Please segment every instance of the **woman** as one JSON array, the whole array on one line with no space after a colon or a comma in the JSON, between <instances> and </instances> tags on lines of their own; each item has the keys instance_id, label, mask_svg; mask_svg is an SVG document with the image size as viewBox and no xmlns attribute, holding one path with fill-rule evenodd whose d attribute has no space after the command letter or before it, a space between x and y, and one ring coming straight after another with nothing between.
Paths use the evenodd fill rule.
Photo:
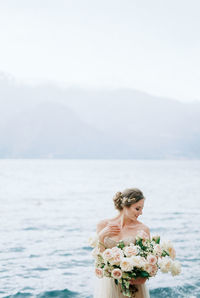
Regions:
<instances>
[{"instance_id":1,"label":"woman","mask_svg":"<svg viewBox=\"0 0 200 298\"><path fill-rule=\"evenodd\" d=\"M117 192L113 198L114 203L115 207L119 212L117 216L113 218L100 221L97 225L97 232L99 239L99 247L101 252L107 248L111 248L117 245L118 240L123 240L126 245L132 242L135 243L135 238L139 231L142 231L147 234L150 239L150 232L148 227L138 220L138 218L142 213L145 198L141 190L137 188L131 188L125 190L122 192ZM126 297L121 292L120 284L116 285L113 279L106 277L101 278L103 279L98 279L96 284L94 298L122 298ZM146 278L131 279L131 284L135 285L137 289L135 296L137 298L149 298L149 292L145 284Z\"/></svg>"}]
</instances>

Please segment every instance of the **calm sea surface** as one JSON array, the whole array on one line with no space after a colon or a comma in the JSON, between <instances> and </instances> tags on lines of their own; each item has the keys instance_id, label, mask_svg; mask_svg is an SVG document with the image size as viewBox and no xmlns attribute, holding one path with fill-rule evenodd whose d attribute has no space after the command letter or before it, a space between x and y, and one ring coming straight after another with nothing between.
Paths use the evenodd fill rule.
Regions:
<instances>
[{"instance_id":1,"label":"calm sea surface","mask_svg":"<svg viewBox=\"0 0 200 298\"><path fill-rule=\"evenodd\" d=\"M79 297L92 298L94 286L96 279L93 272L93 261L91 255L91 249L88 245L88 238L95 230L96 224L100 219L114 217L117 213L113 206L112 198L115 192L130 187L137 187L142 190L146 198L144 211L140 220L149 226L152 234L160 234L161 238L173 240L177 253L177 258L182 264L182 274L173 278L168 274L161 274L147 282L150 292L151 298L180 297L200 297L200 161L195 161L127 160L0 160L0 261L0 297Z\"/></svg>"}]
</instances>

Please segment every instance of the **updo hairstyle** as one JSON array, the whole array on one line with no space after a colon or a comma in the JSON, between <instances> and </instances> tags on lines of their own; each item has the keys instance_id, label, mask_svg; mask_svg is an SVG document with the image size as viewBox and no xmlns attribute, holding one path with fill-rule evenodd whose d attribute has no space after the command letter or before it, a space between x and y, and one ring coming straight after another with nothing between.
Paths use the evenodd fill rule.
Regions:
<instances>
[{"instance_id":1,"label":"updo hairstyle","mask_svg":"<svg viewBox=\"0 0 200 298\"><path fill-rule=\"evenodd\" d=\"M113 199L115 208L120 211L121 211L125 206L129 208L132 204L136 203L141 200L145 198L141 190L137 188L128 188L130 189L126 189L122 192L118 192L114 195Z\"/></svg>"}]
</instances>

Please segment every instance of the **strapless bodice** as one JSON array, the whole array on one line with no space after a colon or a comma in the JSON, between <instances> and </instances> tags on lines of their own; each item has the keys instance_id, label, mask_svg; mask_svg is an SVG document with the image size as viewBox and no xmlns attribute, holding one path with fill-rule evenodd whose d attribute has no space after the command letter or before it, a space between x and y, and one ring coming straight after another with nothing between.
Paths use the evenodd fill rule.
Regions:
<instances>
[{"instance_id":1,"label":"strapless bodice","mask_svg":"<svg viewBox=\"0 0 200 298\"><path fill-rule=\"evenodd\" d=\"M118 241L113 240L113 239L109 237L105 237L104 239L104 243L106 247L107 248L111 248L115 246L119 243L119 241L123 241L125 245L129 245L131 243L135 243L135 236L129 236L131 237L127 237Z\"/></svg>"}]
</instances>

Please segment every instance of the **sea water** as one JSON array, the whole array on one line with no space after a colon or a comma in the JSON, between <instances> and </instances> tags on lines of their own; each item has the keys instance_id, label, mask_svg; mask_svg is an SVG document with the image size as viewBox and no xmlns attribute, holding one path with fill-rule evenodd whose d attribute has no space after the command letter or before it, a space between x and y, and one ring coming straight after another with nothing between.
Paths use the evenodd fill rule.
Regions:
<instances>
[{"instance_id":1,"label":"sea water","mask_svg":"<svg viewBox=\"0 0 200 298\"><path fill-rule=\"evenodd\" d=\"M147 282L151 298L180 297L200 297L200 182L200 160L52 160L17 160L0 160L0 263L0 297L93 297L94 286L97 278L94 274L94 264L88 242L89 236L95 232L97 222L102 219L115 217L118 212L114 209L112 198L115 192L132 187L137 187L142 190L146 198L143 215L138 219L149 226L152 235L160 234L161 238L173 241L177 254L177 258L182 264L182 274L173 278L170 274L159 274Z\"/></svg>"}]
</instances>

